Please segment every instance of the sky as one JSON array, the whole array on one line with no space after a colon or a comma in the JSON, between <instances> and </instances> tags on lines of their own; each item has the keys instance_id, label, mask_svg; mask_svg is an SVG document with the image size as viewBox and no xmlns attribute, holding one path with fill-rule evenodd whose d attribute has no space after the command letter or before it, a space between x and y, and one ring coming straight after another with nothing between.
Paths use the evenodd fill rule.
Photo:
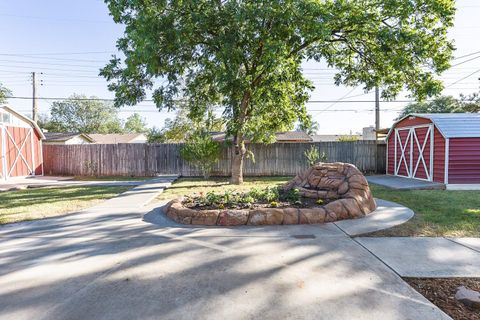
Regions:
<instances>
[{"instance_id":1,"label":"sky","mask_svg":"<svg viewBox=\"0 0 480 320\"><path fill-rule=\"evenodd\" d=\"M0 0L0 29L2 33L0 40L0 82L11 90L15 99L9 99L8 103L15 109L28 115L31 111L32 99L31 73L36 72L38 105L41 113L48 114L53 98L64 98L76 93L108 99L113 99L113 93L108 91L106 81L98 75L98 70L107 63L112 54L116 53L116 40L123 34L123 27L114 23L104 2L99 0L35 0ZM307 105L308 111L319 124L319 134L347 134L361 132L363 127L374 125L375 121L373 92L365 93L361 87L334 86L333 77L335 70L329 69L322 63L307 62L303 64L305 76L313 81L315 88ZM463 63L443 73L442 78L446 87L443 94L458 97L460 93L467 94L479 91L480 61L480 0L458 0L454 27L449 31L449 36L453 41L456 48L455 57L470 56L455 60L452 64ZM146 120L149 126L162 127L165 119L174 117L175 113L163 111L159 112L152 103L143 102L136 106L131 106L120 109L120 117L125 118L135 112L140 113ZM389 127L406 103L400 102L381 102L381 127ZM363 100L367 102L345 102L345 100ZM399 96L397 100L405 100L404 96Z\"/></svg>"}]
</instances>

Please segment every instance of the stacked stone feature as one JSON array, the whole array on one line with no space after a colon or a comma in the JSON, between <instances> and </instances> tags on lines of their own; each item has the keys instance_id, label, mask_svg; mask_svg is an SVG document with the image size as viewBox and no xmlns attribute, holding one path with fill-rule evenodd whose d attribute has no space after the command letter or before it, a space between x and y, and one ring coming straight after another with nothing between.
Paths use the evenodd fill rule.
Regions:
<instances>
[{"instance_id":1,"label":"stacked stone feature","mask_svg":"<svg viewBox=\"0 0 480 320\"><path fill-rule=\"evenodd\" d=\"M336 162L338 163L320 163L311 167L297 176L283 187L286 191L297 188L301 196L314 199L321 199L328 202L325 206L308 208L270 208L248 209L200 210L196 210L184 207L180 199L174 200L167 204L165 208L167 215L174 220L183 224L232 226L239 225L308 224L314 224L363 217L376 209L376 204L371 194L367 181L362 173L352 164Z\"/></svg>"}]
</instances>

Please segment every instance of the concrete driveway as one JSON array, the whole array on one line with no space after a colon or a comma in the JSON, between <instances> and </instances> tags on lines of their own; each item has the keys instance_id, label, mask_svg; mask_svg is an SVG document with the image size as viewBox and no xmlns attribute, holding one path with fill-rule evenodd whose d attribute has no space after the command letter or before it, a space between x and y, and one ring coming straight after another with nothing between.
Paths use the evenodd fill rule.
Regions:
<instances>
[{"instance_id":1,"label":"concrete driveway","mask_svg":"<svg viewBox=\"0 0 480 320\"><path fill-rule=\"evenodd\" d=\"M139 207L141 196L151 196L152 188L147 187L78 214L35 222L14 224L0 228L0 319L290 319L450 319L446 315L410 287L395 273L333 224L309 226L282 226L231 228L188 228L174 225L151 207Z\"/></svg>"}]
</instances>

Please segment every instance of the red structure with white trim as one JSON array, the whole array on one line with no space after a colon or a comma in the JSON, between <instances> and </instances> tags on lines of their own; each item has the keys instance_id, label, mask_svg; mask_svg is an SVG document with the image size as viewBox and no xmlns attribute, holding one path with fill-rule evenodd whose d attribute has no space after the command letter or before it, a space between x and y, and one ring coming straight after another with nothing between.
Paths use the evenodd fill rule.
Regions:
<instances>
[{"instance_id":1,"label":"red structure with white trim","mask_svg":"<svg viewBox=\"0 0 480 320\"><path fill-rule=\"evenodd\" d=\"M17 177L37 175L43 175L43 165L42 142L44 135L36 123L7 106L2 106L0 109L0 179L7 179L11 177Z\"/></svg>"},{"instance_id":2,"label":"red structure with white trim","mask_svg":"<svg viewBox=\"0 0 480 320\"><path fill-rule=\"evenodd\" d=\"M480 184L480 114L460 113L453 114L411 114L401 119L394 124L387 135L387 174L436 182L444 183L448 186L453 185Z\"/></svg>"}]
</instances>

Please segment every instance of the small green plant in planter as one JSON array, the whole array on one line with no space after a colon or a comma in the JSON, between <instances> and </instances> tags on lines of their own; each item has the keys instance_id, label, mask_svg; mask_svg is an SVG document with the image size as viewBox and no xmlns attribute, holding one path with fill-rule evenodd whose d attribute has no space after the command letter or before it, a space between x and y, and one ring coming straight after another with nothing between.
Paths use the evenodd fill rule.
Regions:
<instances>
[{"instance_id":1,"label":"small green plant in planter","mask_svg":"<svg viewBox=\"0 0 480 320\"><path fill-rule=\"evenodd\" d=\"M274 208L278 207L279 205L279 203L275 201L271 201L273 202L270 202L270 206Z\"/></svg>"},{"instance_id":2,"label":"small green plant in planter","mask_svg":"<svg viewBox=\"0 0 480 320\"><path fill-rule=\"evenodd\" d=\"M309 150L305 151L304 154L305 157L309 166L313 166L319 162L326 162L327 160L327 156L325 152L320 153L318 149L313 145L311 145Z\"/></svg>"},{"instance_id":3,"label":"small green plant in planter","mask_svg":"<svg viewBox=\"0 0 480 320\"><path fill-rule=\"evenodd\" d=\"M317 205L323 205L324 204L324 200L320 199L317 199L316 202Z\"/></svg>"}]
</instances>

